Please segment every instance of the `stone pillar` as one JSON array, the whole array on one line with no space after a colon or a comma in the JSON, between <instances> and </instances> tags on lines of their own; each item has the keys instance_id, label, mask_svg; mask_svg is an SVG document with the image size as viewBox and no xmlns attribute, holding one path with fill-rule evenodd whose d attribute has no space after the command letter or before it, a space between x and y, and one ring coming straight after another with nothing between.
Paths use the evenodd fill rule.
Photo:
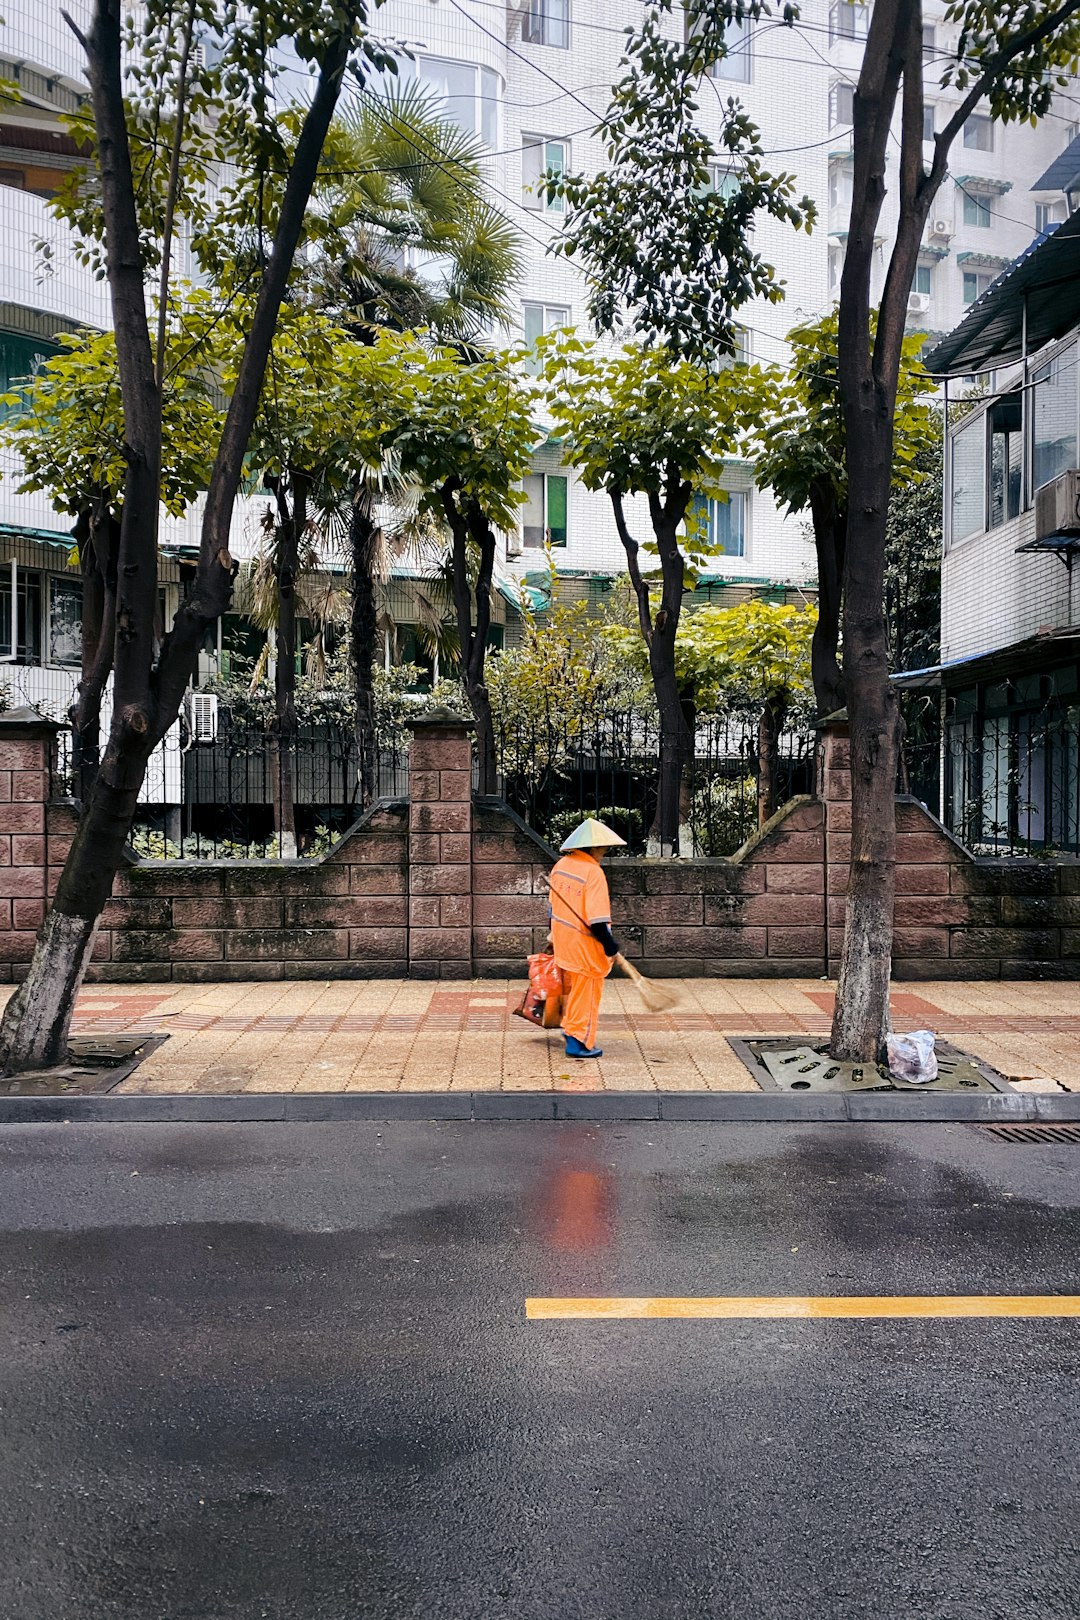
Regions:
<instances>
[{"instance_id":1,"label":"stone pillar","mask_svg":"<svg viewBox=\"0 0 1080 1620\"><path fill-rule=\"evenodd\" d=\"M56 765L56 740L62 727L28 707L0 713L0 983L23 978L51 890L49 878L49 805Z\"/></svg>"},{"instance_id":2,"label":"stone pillar","mask_svg":"<svg viewBox=\"0 0 1080 1620\"><path fill-rule=\"evenodd\" d=\"M828 721L820 731L817 758L817 792L825 811L825 885L828 969L830 977L837 976L842 949L851 845L851 785L849 725L846 719Z\"/></svg>"},{"instance_id":3,"label":"stone pillar","mask_svg":"<svg viewBox=\"0 0 1080 1620\"><path fill-rule=\"evenodd\" d=\"M409 976L417 978L471 979L472 975L472 722L442 708L411 723L409 841Z\"/></svg>"}]
</instances>

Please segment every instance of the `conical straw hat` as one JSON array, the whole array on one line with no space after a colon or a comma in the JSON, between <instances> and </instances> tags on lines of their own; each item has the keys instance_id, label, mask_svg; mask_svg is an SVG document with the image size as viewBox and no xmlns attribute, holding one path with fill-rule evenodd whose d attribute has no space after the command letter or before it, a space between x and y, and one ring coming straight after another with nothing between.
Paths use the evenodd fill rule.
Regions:
<instances>
[{"instance_id":1,"label":"conical straw hat","mask_svg":"<svg viewBox=\"0 0 1080 1620\"><path fill-rule=\"evenodd\" d=\"M605 847L626 846L626 841L603 823L593 818L586 818L567 838L561 845L562 851L583 850Z\"/></svg>"}]
</instances>

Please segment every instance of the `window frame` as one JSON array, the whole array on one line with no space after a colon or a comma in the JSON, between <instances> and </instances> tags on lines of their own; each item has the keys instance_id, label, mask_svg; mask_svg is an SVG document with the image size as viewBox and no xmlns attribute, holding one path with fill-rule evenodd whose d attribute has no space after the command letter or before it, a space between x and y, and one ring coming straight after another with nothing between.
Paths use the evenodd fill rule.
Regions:
<instances>
[{"instance_id":1,"label":"window frame","mask_svg":"<svg viewBox=\"0 0 1080 1620\"><path fill-rule=\"evenodd\" d=\"M834 82L830 90L830 102L829 106L830 128L847 128L853 125L853 101L856 87L850 81L841 79ZM847 116L842 115L840 105L841 99L848 100L849 106Z\"/></svg>"},{"instance_id":2,"label":"window frame","mask_svg":"<svg viewBox=\"0 0 1080 1620\"><path fill-rule=\"evenodd\" d=\"M522 19L521 38L523 43L563 49L570 49L572 23L571 0L527 0ZM552 12L557 8L563 12L562 17L555 17ZM564 34L563 38L551 37L561 30Z\"/></svg>"},{"instance_id":3,"label":"window frame","mask_svg":"<svg viewBox=\"0 0 1080 1620\"><path fill-rule=\"evenodd\" d=\"M976 229L991 229L993 225L993 212L991 204L991 193L987 192L972 191L961 187L963 196L962 223L966 226ZM973 217L985 213L985 218Z\"/></svg>"},{"instance_id":4,"label":"window frame","mask_svg":"<svg viewBox=\"0 0 1080 1620\"><path fill-rule=\"evenodd\" d=\"M43 608L45 616L45 638L48 668L77 669L81 667L82 613L84 602L83 579L69 575L49 574L47 578L47 587L43 594ZM56 595L69 592L73 596L77 595L80 603L79 624L79 652L70 660L59 658L54 654L54 599Z\"/></svg>"},{"instance_id":5,"label":"window frame","mask_svg":"<svg viewBox=\"0 0 1080 1620\"><path fill-rule=\"evenodd\" d=\"M524 476L522 486L527 495L529 480L534 479L539 481L542 512L541 528L544 536L543 542L539 545L527 538L527 530L537 525L526 525L524 520L525 506L522 507L521 541L523 550L534 551L543 551L549 548L564 550L570 545L570 481L569 472L565 470L552 471L533 469ZM556 480L563 485L564 518L563 539L553 539L550 518L551 507L549 485L551 480Z\"/></svg>"},{"instance_id":6,"label":"window frame","mask_svg":"<svg viewBox=\"0 0 1080 1620\"><path fill-rule=\"evenodd\" d=\"M532 132L522 133L522 188L523 206L531 212L547 214L564 215L566 210L565 199L561 197L549 198L539 181L553 166L548 160L550 147L562 148L562 163L559 173L566 173L571 165L571 144L568 138L561 136L544 135ZM538 184L534 187L526 184L526 152L540 147L543 160L538 171Z\"/></svg>"},{"instance_id":7,"label":"window frame","mask_svg":"<svg viewBox=\"0 0 1080 1620\"><path fill-rule=\"evenodd\" d=\"M965 150L993 153L995 149L995 130L993 118L987 113L971 113L963 125L962 145ZM969 134L977 136L986 135L985 143L980 139L969 139Z\"/></svg>"},{"instance_id":8,"label":"window frame","mask_svg":"<svg viewBox=\"0 0 1080 1620\"><path fill-rule=\"evenodd\" d=\"M745 561L748 553L750 497L750 491L743 489L727 489L727 499L722 501L715 497L700 495L692 496L692 509L700 515L704 511L706 542L713 556ZM731 515L736 509L740 512L738 539L739 550L716 550L717 518L721 506Z\"/></svg>"}]
</instances>

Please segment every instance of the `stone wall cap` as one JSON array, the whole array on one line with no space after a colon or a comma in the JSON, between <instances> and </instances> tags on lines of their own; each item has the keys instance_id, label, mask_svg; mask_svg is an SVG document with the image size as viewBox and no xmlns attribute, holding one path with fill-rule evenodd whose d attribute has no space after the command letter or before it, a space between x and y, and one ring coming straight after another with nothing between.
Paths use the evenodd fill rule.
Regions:
<instances>
[{"instance_id":1,"label":"stone wall cap","mask_svg":"<svg viewBox=\"0 0 1080 1620\"><path fill-rule=\"evenodd\" d=\"M424 714L407 719L405 723L409 729L416 731L424 729L447 730L454 729L466 732L474 729L474 722L444 706L440 706Z\"/></svg>"},{"instance_id":2,"label":"stone wall cap","mask_svg":"<svg viewBox=\"0 0 1080 1620\"><path fill-rule=\"evenodd\" d=\"M22 706L17 708L0 712L0 731L11 730L25 731L36 730L57 733L65 729L64 724L56 721L30 706Z\"/></svg>"}]
</instances>

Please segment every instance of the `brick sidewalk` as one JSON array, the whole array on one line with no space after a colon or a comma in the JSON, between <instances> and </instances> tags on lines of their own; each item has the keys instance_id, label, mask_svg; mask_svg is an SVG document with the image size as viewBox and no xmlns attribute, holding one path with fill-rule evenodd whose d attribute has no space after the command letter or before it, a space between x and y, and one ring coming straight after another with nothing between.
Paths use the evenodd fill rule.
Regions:
<instances>
[{"instance_id":1,"label":"brick sidewalk","mask_svg":"<svg viewBox=\"0 0 1080 1620\"><path fill-rule=\"evenodd\" d=\"M726 1035L824 1034L829 1027L834 988L820 980L681 980L682 1008L674 1015L647 1014L628 982L612 979L606 988L600 1028L604 1059L588 1064L568 1063L558 1034L544 1034L510 1015L523 986L503 980L463 982L389 981L280 982L171 986L88 986L80 997L74 1026L81 1032L140 1031L170 1035L119 1090L127 1093L442 1090L755 1090L754 1081L723 1039ZM989 1063L1029 1091L1080 1090L1080 1011L1075 985L1047 983L959 982L896 986L892 1000L897 1028L928 1027Z\"/></svg>"}]
</instances>

